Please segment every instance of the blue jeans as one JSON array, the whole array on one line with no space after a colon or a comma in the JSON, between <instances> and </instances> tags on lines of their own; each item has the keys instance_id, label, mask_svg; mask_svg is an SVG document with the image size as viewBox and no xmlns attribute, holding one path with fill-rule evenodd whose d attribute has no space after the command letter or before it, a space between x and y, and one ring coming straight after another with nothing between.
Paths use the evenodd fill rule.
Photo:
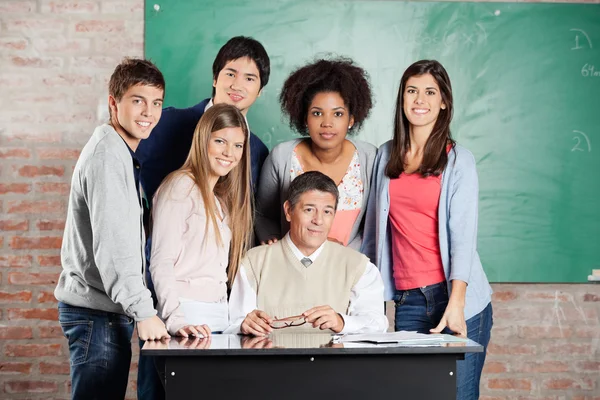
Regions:
<instances>
[{"instance_id":1,"label":"blue jeans","mask_svg":"<svg viewBox=\"0 0 600 400\"><path fill-rule=\"evenodd\" d=\"M59 321L64 334L68 340L70 356L70 372L72 383L72 399L123 399L126 393L131 359L131 340L135 324L133 319L125 315L73 306L60 302L58 306L59 312Z\"/></svg>"},{"instance_id":2,"label":"blue jeans","mask_svg":"<svg viewBox=\"0 0 600 400\"><path fill-rule=\"evenodd\" d=\"M395 330L416 331L420 333L429 333L430 329L434 328L439 324L448 303L448 293L446 281L421 288L406 290L397 290L394 297L395 305ZM482 345L485 350L481 353L467 353L465 359L457 361L457 400L475 400L479 398L479 391L480 379L485 360L487 347L490 339L493 320L493 310L490 302L484 310L466 321L468 338ZM453 333L447 329L443 333Z\"/></svg>"}]
</instances>

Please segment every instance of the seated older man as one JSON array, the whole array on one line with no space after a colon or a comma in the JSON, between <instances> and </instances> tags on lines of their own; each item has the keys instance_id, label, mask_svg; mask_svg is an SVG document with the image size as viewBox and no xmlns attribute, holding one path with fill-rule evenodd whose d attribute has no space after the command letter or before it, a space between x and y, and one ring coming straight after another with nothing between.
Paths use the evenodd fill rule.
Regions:
<instances>
[{"instance_id":1,"label":"seated older man","mask_svg":"<svg viewBox=\"0 0 600 400\"><path fill-rule=\"evenodd\" d=\"M229 304L231 325L225 333L240 333L259 336L270 334L274 329L286 328L290 331L330 331L338 333L386 332L388 324L384 311L383 283L378 269L363 255L354 250L327 239L337 209L338 193L336 185L330 178L320 172L312 171L300 175L290 184L288 200L284 204L285 217L290 224L290 232L281 241L251 249L242 262L233 285Z\"/></svg>"}]
</instances>

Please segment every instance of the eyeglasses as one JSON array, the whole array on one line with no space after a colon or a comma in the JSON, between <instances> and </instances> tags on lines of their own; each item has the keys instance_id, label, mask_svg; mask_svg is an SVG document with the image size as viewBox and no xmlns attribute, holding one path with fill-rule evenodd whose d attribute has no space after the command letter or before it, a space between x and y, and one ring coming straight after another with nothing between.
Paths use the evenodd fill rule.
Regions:
<instances>
[{"instance_id":1,"label":"eyeglasses","mask_svg":"<svg viewBox=\"0 0 600 400\"><path fill-rule=\"evenodd\" d=\"M299 316L295 316L279 319L275 319L272 321L271 326L274 329L280 329L289 327L300 326L306 323L306 319L301 315L297 315Z\"/></svg>"}]
</instances>

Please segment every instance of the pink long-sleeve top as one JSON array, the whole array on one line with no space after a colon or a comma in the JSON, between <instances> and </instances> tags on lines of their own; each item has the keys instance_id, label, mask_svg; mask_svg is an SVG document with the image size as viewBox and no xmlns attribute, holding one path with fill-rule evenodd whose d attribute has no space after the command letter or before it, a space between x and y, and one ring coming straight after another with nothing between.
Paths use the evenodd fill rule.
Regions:
<instances>
[{"instance_id":1,"label":"pink long-sleeve top","mask_svg":"<svg viewBox=\"0 0 600 400\"><path fill-rule=\"evenodd\" d=\"M191 177L187 175L182 175L173 180L169 186L160 188L154 196L152 242L150 269L158 300L158 314L165 322L167 329L173 334L187 324L180 306L180 298L209 303L227 302L227 269L231 234L228 217L220 207L219 201L215 198L218 212L217 221L222 243L218 244L213 224L206 215L205 208L200 192Z\"/></svg>"}]
</instances>

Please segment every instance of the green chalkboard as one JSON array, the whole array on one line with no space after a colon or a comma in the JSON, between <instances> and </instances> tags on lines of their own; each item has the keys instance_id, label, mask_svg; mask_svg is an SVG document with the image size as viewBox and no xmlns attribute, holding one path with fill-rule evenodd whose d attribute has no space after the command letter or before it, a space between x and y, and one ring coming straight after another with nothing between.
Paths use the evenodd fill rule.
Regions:
<instances>
[{"instance_id":1,"label":"green chalkboard","mask_svg":"<svg viewBox=\"0 0 600 400\"><path fill-rule=\"evenodd\" d=\"M167 104L182 107L194 104L211 94L211 65L218 50L232 35L250 35L262 42L271 56L272 79L248 114L250 125L269 147L294 137L280 111L276 98L285 78L293 70L320 55L333 54L349 56L370 73L376 103L371 115L358 137L377 145L391 139L393 110L399 80L406 66L419 59L436 58L446 66L453 83L455 99L454 137L473 152L477 161L480 181L479 248L484 268L492 282L584 282L592 269L600 267L600 4L453 3L338 0L214 0L196 1L172 0L146 3L146 56L157 63L167 79Z\"/></svg>"}]
</instances>

